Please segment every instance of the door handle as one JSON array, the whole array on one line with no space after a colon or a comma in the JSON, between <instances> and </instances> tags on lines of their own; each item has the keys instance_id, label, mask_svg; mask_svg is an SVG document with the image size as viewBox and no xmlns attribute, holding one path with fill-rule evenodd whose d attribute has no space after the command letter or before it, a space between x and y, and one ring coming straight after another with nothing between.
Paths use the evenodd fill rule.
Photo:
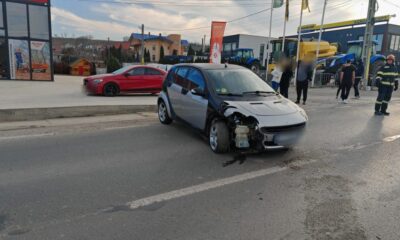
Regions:
<instances>
[{"instance_id":1,"label":"door handle","mask_svg":"<svg viewBox=\"0 0 400 240\"><path fill-rule=\"evenodd\" d=\"M182 88L181 93L181 94L186 95L187 94L189 90L185 88Z\"/></svg>"}]
</instances>

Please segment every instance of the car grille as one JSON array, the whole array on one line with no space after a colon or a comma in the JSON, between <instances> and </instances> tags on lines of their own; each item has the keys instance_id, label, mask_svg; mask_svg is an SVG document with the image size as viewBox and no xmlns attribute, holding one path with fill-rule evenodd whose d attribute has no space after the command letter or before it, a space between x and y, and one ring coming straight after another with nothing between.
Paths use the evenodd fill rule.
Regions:
<instances>
[{"instance_id":1,"label":"car grille","mask_svg":"<svg viewBox=\"0 0 400 240\"><path fill-rule=\"evenodd\" d=\"M269 133L274 133L290 131L298 129L304 127L306 123L303 123L299 124L285 126L273 127L263 127L260 129L262 133L266 134Z\"/></svg>"}]
</instances>

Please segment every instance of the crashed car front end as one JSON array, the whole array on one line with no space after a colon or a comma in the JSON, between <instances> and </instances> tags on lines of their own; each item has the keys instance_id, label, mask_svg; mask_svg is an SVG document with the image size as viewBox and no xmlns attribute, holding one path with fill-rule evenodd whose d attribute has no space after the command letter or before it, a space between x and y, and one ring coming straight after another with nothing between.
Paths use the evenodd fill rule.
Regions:
<instances>
[{"instance_id":1,"label":"crashed car front end","mask_svg":"<svg viewBox=\"0 0 400 240\"><path fill-rule=\"evenodd\" d=\"M221 110L228 123L228 126L231 132L231 142L237 149L244 150L253 150L262 151L276 149L283 149L288 148L296 144L302 136L305 129L308 118L305 111L290 101L282 98L275 101L248 102L226 101L221 105Z\"/></svg>"}]
</instances>

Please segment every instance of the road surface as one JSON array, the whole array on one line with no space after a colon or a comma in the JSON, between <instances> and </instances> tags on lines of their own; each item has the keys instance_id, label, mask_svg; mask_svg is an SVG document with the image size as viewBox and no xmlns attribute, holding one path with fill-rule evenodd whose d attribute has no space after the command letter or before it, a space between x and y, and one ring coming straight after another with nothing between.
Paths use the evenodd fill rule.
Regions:
<instances>
[{"instance_id":1,"label":"road surface","mask_svg":"<svg viewBox=\"0 0 400 240\"><path fill-rule=\"evenodd\" d=\"M234 154L218 155L212 153L204 139L196 132L177 122L168 127L159 124L154 114L149 114L36 122L27 126L23 123L0 125L0 239L54 240L59 239L152 239L156 240L239 239L319 239L400 239L399 227L400 217L400 102L393 102L390 107L391 117L377 117L372 114L373 108L372 103L352 101L350 105L338 105L329 97L325 101L311 102L306 107L310 119L304 139L293 150L238 157Z\"/></svg>"}]
</instances>

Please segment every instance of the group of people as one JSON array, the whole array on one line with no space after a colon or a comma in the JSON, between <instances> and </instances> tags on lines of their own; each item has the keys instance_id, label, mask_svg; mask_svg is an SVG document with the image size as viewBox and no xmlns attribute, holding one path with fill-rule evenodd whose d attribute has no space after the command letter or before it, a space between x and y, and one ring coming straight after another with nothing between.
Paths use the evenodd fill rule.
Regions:
<instances>
[{"instance_id":1,"label":"group of people","mask_svg":"<svg viewBox=\"0 0 400 240\"><path fill-rule=\"evenodd\" d=\"M375 115L383 115L387 116L390 114L387 110L393 91L397 91L399 83L400 74L397 67L395 65L395 56L391 54L387 56L385 65L378 70L376 79L376 85L378 88L378 95L375 106ZM346 104L352 87L354 88L355 98L360 98L359 85L363 76L364 68L363 62L359 60L352 64L351 60L348 60L339 70L339 77L338 90L336 96L337 100L341 92L340 102ZM291 80L294 76L293 65L289 60L285 59L277 63L272 73L272 88L276 91L280 91L281 95L288 98L288 92ZM295 76L297 97L296 103L300 104L301 97L303 97L303 105L305 105L307 100L309 82L312 81L313 69L312 61L303 60L305 61L298 61L297 70L297 76Z\"/></svg>"},{"instance_id":2,"label":"group of people","mask_svg":"<svg viewBox=\"0 0 400 240\"><path fill-rule=\"evenodd\" d=\"M275 69L271 72L272 78L272 87L275 91L279 91L284 97L288 98L288 93L291 80L294 75L293 66L289 60L285 59L280 62L281 63L276 64ZM308 92L308 87L309 83L312 79L313 70L312 61L299 61L297 68L296 85L297 99L296 103L299 104L302 96L303 104L304 105L306 104Z\"/></svg>"}]
</instances>

